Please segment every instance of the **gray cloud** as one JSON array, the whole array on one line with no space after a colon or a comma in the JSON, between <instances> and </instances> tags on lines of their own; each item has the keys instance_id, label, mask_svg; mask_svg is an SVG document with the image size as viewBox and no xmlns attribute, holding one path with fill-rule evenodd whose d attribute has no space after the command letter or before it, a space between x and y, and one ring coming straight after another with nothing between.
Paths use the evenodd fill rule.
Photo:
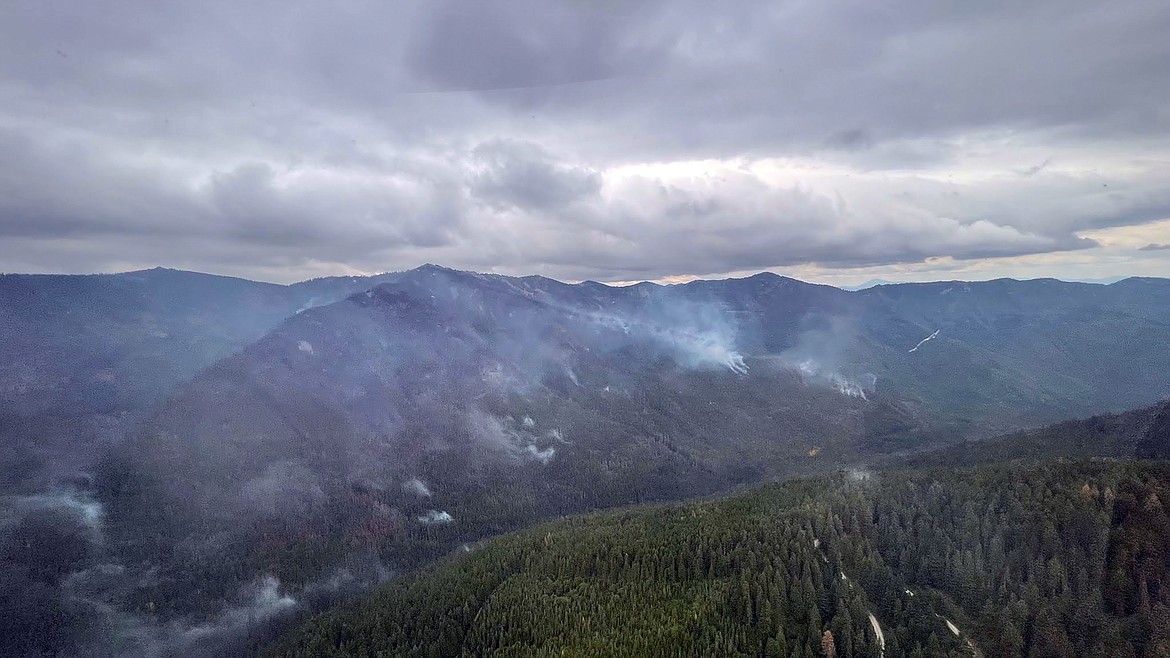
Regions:
<instances>
[{"instance_id":1,"label":"gray cloud","mask_svg":"<svg viewBox=\"0 0 1170 658\"><path fill-rule=\"evenodd\" d=\"M602 181L597 172L586 167L569 165L558 162L547 153L531 143L495 140L478 146L471 152L480 170L472 176L471 191L477 197L493 205L555 212L577 200L597 195L601 189Z\"/></svg>"},{"instance_id":2,"label":"gray cloud","mask_svg":"<svg viewBox=\"0 0 1170 658\"><path fill-rule=\"evenodd\" d=\"M1096 248L1079 233L1170 219L1169 103L1170 6L1150 0L1110 8L1084 0L939 6L914 1L821 3L577 2L350 2L340 5L208 2L195 6L49 1L0 7L0 270L93 271L160 264L282 280L345 271L379 271L435 261L458 267L614 280L810 265L846 269L947 259L974 260Z\"/></svg>"},{"instance_id":3,"label":"gray cloud","mask_svg":"<svg viewBox=\"0 0 1170 658\"><path fill-rule=\"evenodd\" d=\"M825 144L831 148L837 148L848 151L859 150L865 150L873 147L875 139L865 128L851 128L838 131L828 136Z\"/></svg>"},{"instance_id":4,"label":"gray cloud","mask_svg":"<svg viewBox=\"0 0 1170 658\"><path fill-rule=\"evenodd\" d=\"M422 21L421 37L413 40L406 58L408 68L441 90L507 91L560 86L611 79L624 73L636 49L622 33L623 22L615 4L553 3L534 1L488 5L454 1L437 3L430 18Z\"/></svg>"}]
</instances>

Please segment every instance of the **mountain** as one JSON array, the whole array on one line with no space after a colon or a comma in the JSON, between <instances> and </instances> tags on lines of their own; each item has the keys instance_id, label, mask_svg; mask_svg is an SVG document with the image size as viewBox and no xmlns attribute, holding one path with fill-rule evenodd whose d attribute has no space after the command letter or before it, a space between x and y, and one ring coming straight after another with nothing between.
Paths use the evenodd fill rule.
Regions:
<instances>
[{"instance_id":1,"label":"mountain","mask_svg":"<svg viewBox=\"0 0 1170 658\"><path fill-rule=\"evenodd\" d=\"M572 286L539 277L493 280L510 281L571 305L586 300L596 308L646 298L704 302L724 313L742 353L774 353L804 332L836 330L846 352L859 350L858 338L872 338L891 348L910 348L938 328L942 340L952 339L992 353L998 368L1010 367L1008 356L1022 367L1049 361L1068 382L1050 382L1088 389L1085 376L1127 371L1134 354L1164 330L1170 287L1166 279L1130 278L1108 286L1044 280L884 285L851 293L768 274L738 280L699 281L679 286L640 285L613 289L593 282ZM7 413L27 415L46 410L80 412L135 406L156 400L203 368L259 338L296 312L334 302L402 276L322 278L286 286L160 268L107 276L0 275L0 363L0 401ZM1114 330L1123 332L1101 352L1078 355L1077 351L1099 346ZM1036 349L1051 351L1068 343L1055 361ZM1105 395L1116 387L1099 385L1089 395ZM1080 336L1064 336L1060 331L1082 331ZM829 318L846 326L826 326Z\"/></svg>"},{"instance_id":2,"label":"mountain","mask_svg":"<svg viewBox=\"0 0 1170 658\"><path fill-rule=\"evenodd\" d=\"M0 391L6 412L28 416L39 411L85 411L114 409L150 398L265 333L295 310L283 287L229 278L159 269L115 275L69 276L35 275L6 275L0 278L0 333L3 337L3 380Z\"/></svg>"},{"instance_id":3,"label":"mountain","mask_svg":"<svg viewBox=\"0 0 1170 658\"><path fill-rule=\"evenodd\" d=\"M1170 651L1170 520L1164 501L1170 496L1170 468L1164 463L1076 463L1044 466L933 471L852 472L766 487L727 499L617 511L567 519L464 548L419 575L390 584L357 605L319 616L268 649L268 656L624 656L667 655L690 656L1158 656Z\"/></svg>"},{"instance_id":4,"label":"mountain","mask_svg":"<svg viewBox=\"0 0 1170 658\"><path fill-rule=\"evenodd\" d=\"M203 368L259 338L293 314L311 306L333 302L376 284L379 279L353 277L315 280L289 286L261 283L235 278L157 268L152 270L108 275L0 275L0 363L0 403L8 414L30 415L43 410L80 412L116 409L151 402Z\"/></svg>"},{"instance_id":5,"label":"mountain","mask_svg":"<svg viewBox=\"0 0 1170 658\"><path fill-rule=\"evenodd\" d=\"M963 466L1014 461L1037 463L1058 458L1100 458L1123 459L1136 457L1146 459L1168 459L1170 454L1164 447L1170 445L1170 400L1160 404L1115 414L1099 414L1087 418L1064 421L1045 427L1020 431L989 439L967 441L938 449L893 456L887 461L875 462L875 466L893 467L934 468Z\"/></svg>"},{"instance_id":6,"label":"mountain","mask_svg":"<svg viewBox=\"0 0 1170 658\"><path fill-rule=\"evenodd\" d=\"M1170 402L1166 402L1158 411L1157 414L1150 423L1140 442L1134 450L1137 457L1152 459L1170 459Z\"/></svg>"},{"instance_id":7,"label":"mountain","mask_svg":"<svg viewBox=\"0 0 1170 658\"><path fill-rule=\"evenodd\" d=\"M896 282L894 282L882 279L871 279L859 284L844 286L839 286L844 290L853 291L857 291L883 285L896 285Z\"/></svg>"},{"instance_id":8,"label":"mountain","mask_svg":"<svg viewBox=\"0 0 1170 658\"><path fill-rule=\"evenodd\" d=\"M4 334L26 342L9 356L15 371L75 373L64 379L31 377L1 421L5 439L5 516L0 541L20 530L67 560L49 569L28 570L16 541L12 560L0 550L0 574L18 590L43 592L45 609L64 610L101 639L125 642L120 654L226 652L215 641L255 632L245 620L272 620L317 609L393 576L414 571L454 548L550 518L609 507L718 493L776 479L891 463L1003 433L1078 415L1101 414L1149 404L1168 396L1170 281L1133 278L1108 286L1042 281L890 285L852 293L764 273L743 279L622 287L476 274L429 266L378 278L344 277L280 286L168 271L89 277L5 278ZM1137 445L1134 420L1107 425L1102 451ZM1034 450L1060 455L1059 438ZM1097 455L1090 433L1077 454ZM57 350L53 363L34 353Z\"/></svg>"},{"instance_id":9,"label":"mountain","mask_svg":"<svg viewBox=\"0 0 1170 658\"><path fill-rule=\"evenodd\" d=\"M394 276L318 279L288 286L261 283L235 278L157 268L152 270L106 275L0 275L0 446L0 463L23 465L5 474L2 491L20 490L44 479L36 475L43 469L68 474L89 467L96 452L120 439L146 410L196 373L263 336L287 318L311 306L333 302Z\"/></svg>"},{"instance_id":10,"label":"mountain","mask_svg":"<svg viewBox=\"0 0 1170 658\"><path fill-rule=\"evenodd\" d=\"M1170 283L1161 279L1128 279L1109 286L1042 280L1029 281L998 280L982 283L941 283L886 286L856 293L869 303L866 332L888 345L914 343L908 326L916 327L924 338L938 329L937 337L906 357L914 357L883 372L892 384L936 406L948 407L972 427L999 431L1103 411L1118 411L1154 402L1170 394L1164 373L1170 355L1154 346L1169 329L1166 310L1170 302Z\"/></svg>"}]
</instances>

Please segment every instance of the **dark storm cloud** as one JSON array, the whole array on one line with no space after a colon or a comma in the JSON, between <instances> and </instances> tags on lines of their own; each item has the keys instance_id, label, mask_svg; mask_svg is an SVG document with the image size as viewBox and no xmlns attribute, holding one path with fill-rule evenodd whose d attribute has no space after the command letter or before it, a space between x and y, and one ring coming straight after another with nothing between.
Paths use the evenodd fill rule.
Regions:
<instances>
[{"instance_id":1,"label":"dark storm cloud","mask_svg":"<svg viewBox=\"0 0 1170 658\"><path fill-rule=\"evenodd\" d=\"M620 74L627 59L629 47L620 34L620 16L613 12L614 5L591 7L586 3L553 3L537 1L509 3L472 3L455 1L438 3L429 19L422 21L421 37L414 39L406 60L408 66L443 90L499 91L549 87L610 79Z\"/></svg>"},{"instance_id":2,"label":"dark storm cloud","mask_svg":"<svg viewBox=\"0 0 1170 658\"><path fill-rule=\"evenodd\" d=\"M918 262L930 258L977 259L1093 248L1078 232L1136 225L1170 217L1169 107L1170 7L1154 0L1107 6L1085 0L941 5L907 0L883 3L580 1L272 3L82 3L53 0L6 4L0 18L0 270L82 271L162 264L286 280L345 270L386 270L433 260L458 267L605 279L645 278L810 264L839 268Z\"/></svg>"},{"instance_id":3,"label":"dark storm cloud","mask_svg":"<svg viewBox=\"0 0 1170 658\"><path fill-rule=\"evenodd\" d=\"M845 150L864 150L872 147L874 143L874 139L865 128L852 128L835 132L826 139L826 145L832 148L837 148Z\"/></svg>"}]
</instances>

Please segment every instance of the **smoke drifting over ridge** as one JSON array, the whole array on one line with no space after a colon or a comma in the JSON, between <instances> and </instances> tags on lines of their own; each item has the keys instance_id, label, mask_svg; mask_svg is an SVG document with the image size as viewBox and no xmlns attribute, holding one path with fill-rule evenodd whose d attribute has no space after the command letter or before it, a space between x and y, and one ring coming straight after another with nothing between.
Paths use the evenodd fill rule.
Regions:
<instances>
[{"instance_id":1,"label":"smoke drifting over ridge","mask_svg":"<svg viewBox=\"0 0 1170 658\"><path fill-rule=\"evenodd\" d=\"M424 482L417 478L412 478L404 482L402 486L403 490L424 497L431 497L431 492Z\"/></svg>"},{"instance_id":2,"label":"smoke drifting over ridge","mask_svg":"<svg viewBox=\"0 0 1170 658\"><path fill-rule=\"evenodd\" d=\"M878 380L877 375L866 370L867 363L857 360L858 342L857 321L848 315L832 315L827 318L821 317L814 318L820 326L805 330L797 336L792 346L769 359L769 363L797 371L806 384L829 387L844 396L868 400L867 394L875 392Z\"/></svg>"}]
</instances>

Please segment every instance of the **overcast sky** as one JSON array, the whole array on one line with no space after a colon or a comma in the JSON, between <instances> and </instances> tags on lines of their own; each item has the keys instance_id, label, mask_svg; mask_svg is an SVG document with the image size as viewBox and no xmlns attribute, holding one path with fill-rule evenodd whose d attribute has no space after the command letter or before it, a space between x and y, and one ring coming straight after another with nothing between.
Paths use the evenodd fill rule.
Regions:
<instances>
[{"instance_id":1,"label":"overcast sky","mask_svg":"<svg viewBox=\"0 0 1170 658\"><path fill-rule=\"evenodd\" d=\"M1086 279L1126 275L1170 276L1170 5L1166 0L909 1L901 0L694 1L564 0L169 2L10 0L0 5L0 272L93 272L167 266L285 282L319 275L397 270L432 262L463 269L610 281L672 280L767 270L825 282L1051 276Z\"/></svg>"}]
</instances>

